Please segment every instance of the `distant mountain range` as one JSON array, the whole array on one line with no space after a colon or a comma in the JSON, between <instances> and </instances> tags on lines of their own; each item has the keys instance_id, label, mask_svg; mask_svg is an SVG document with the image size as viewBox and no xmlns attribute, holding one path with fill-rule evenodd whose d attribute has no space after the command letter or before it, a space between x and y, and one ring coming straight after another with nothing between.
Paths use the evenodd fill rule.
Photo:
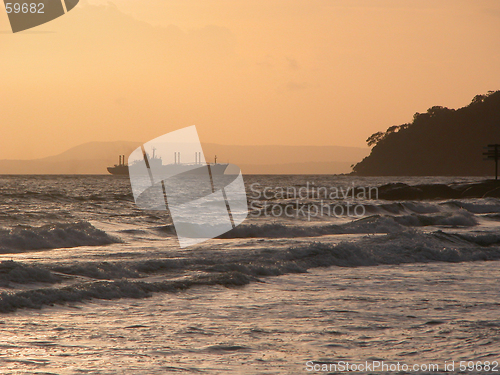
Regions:
<instances>
[{"instance_id":1,"label":"distant mountain range","mask_svg":"<svg viewBox=\"0 0 500 375\"><path fill-rule=\"evenodd\" d=\"M234 146L207 143L203 145L205 157L209 162L213 162L215 154L219 163L229 162L238 165L242 170L244 174L339 174L352 172L351 166L370 153L368 148L333 146ZM137 142L118 142L90 142L72 148L58 155L32 160L0 160L0 174L108 174L106 168L118 163L118 156L125 154L127 159L132 151L141 144Z\"/></svg>"},{"instance_id":2,"label":"distant mountain range","mask_svg":"<svg viewBox=\"0 0 500 375\"><path fill-rule=\"evenodd\" d=\"M411 123L389 127L386 132L377 132L367 139L368 146L374 145L370 155L354 166L354 174L364 176L439 176L494 176L494 162L483 160L484 147L490 144L500 144L500 91L491 91L484 95L477 95L468 106L456 110L437 106L428 109L426 113L416 113Z\"/></svg>"}]
</instances>

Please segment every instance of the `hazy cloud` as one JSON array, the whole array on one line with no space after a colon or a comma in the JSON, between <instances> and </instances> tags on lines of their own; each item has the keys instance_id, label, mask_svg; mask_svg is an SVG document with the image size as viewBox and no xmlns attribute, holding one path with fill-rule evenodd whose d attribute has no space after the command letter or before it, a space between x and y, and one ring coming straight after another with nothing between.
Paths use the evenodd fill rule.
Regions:
<instances>
[{"instance_id":1,"label":"hazy cloud","mask_svg":"<svg viewBox=\"0 0 500 375\"><path fill-rule=\"evenodd\" d=\"M286 84L287 89L290 91L303 90L308 88L312 86L311 85L305 82L297 82L291 81Z\"/></svg>"},{"instance_id":2,"label":"hazy cloud","mask_svg":"<svg viewBox=\"0 0 500 375\"><path fill-rule=\"evenodd\" d=\"M294 70L298 70L300 68L298 63L297 60L296 60L292 58L286 57L286 60L287 58L289 68L293 69Z\"/></svg>"}]
</instances>

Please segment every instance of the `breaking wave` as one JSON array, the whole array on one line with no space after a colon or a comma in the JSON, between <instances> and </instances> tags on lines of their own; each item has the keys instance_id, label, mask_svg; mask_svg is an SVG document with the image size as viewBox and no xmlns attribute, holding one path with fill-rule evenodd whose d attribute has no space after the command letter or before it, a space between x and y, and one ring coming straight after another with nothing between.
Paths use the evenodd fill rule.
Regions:
<instances>
[{"instance_id":1,"label":"breaking wave","mask_svg":"<svg viewBox=\"0 0 500 375\"><path fill-rule=\"evenodd\" d=\"M275 238L284 237L288 238L295 237L312 237L337 234L364 234L393 233L402 231L409 227L441 226L464 227L471 227L477 225L475 217L464 210L463 211L452 213L442 213L434 215L422 215L416 214L396 216L374 215L351 222L343 224L313 225L290 225L279 223L251 224L243 224L220 236L220 238Z\"/></svg>"},{"instance_id":2,"label":"breaking wave","mask_svg":"<svg viewBox=\"0 0 500 375\"><path fill-rule=\"evenodd\" d=\"M122 280L113 282L103 281L83 283L59 288L47 288L30 290L13 293L0 292L0 312L6 313L15 311L20 308L33 308L38 309L44 306L72 302L80 302L95 299L105 299L109 300L123 298L144 298L149 297L155 292L166 292L175 293L189 288L193 286L206 285L242 286L257 280L253 277L235 272L218 275L209 275L202 277L195 277L179 281L171 281L148 283L147 282Z\"/></svg>"},{"instance_id":3,"label":"breaking wave","mask_svg":"<svg viewBox=\"0 0 500 375\"><path fill-rule=\"evenodd\" d=\"M0 278L4 283L15 282L38 282L50 284L49 287L20 291L4 292L0 294L0 312L10 312L20 308L39 308L46 305L85 301L93 299L146 298L157 292L177 293L193 286L211 285L243 286L251 282L265 281L262 277L304 272L317 267L354 267L414 263L500 260L500 234L484 233L450 234L439 230L429 233L421 233L409 228L403 231L377 236L368 236L353 242L344 242L337 244L317 242L282 248L272 246L244 251L232 249L193 252L189 258L182 258L177 253L168 254L171 258L134 261L96 262L31 266L17 262L1 262L0 267ZM77 283L60 287L50 286L72 277ZM153 274L155 282L144 280ZM91 279L81 283L80 275Z\"/></svg>"},{"instance_id":4,"label":"breaking wave","mask_svg":"<svg viewBox=\"0 0 500 375\"><path fill-rule=\"evenodd\" d=\"M4 229L0 230L0 253L13 253L25 251L47 249L76 247L81 246L99 246L119 242L121 241L96 228L87 222L79 222L75 223L59 224L48 225L40 227L23 226L19 226L9 229Z\"/></svg>"}]
</instances>

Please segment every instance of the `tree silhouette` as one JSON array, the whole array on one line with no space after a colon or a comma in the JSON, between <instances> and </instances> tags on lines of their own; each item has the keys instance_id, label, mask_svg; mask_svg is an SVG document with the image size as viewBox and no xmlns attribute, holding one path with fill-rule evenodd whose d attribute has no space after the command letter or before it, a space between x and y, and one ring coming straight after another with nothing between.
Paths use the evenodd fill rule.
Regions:
<instances>
[{"instance_id":1,"label":"tree silhouette","mask_svg":"<svg viewBox=\"0 0 500 375\"><path fill-rule=\"evenodd\" d=\"M353 167L353 173L361 175L491 175L491 165L483 161L481 153L485 144L500 143L500 91L490 91L484 95L476 95L468 106L456 110L440 106L433 106L424 113L415 113L412 123L391 126L384 132L377 132L371 135L366 141L369 147L373 146L371 154Z\"/></svg>"}]
</instances>

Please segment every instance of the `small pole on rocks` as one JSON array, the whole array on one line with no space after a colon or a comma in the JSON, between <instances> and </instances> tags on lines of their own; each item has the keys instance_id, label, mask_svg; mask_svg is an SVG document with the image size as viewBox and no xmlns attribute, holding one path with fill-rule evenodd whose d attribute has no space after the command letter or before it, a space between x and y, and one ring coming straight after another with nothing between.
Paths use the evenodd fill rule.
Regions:
<instances>
[{"instance_id":1,"label":"small pole on rocks","mask_svg":"<svg viewBox=\"0 0 500 375\"><path fill-rule=\"evenodd\" d=\"M482 154L487 158L483 160L494 160L495 162L495 180L498 180L498 161L500 157L500 144L491 144L484 148L488 150Z\"/></svg>"}]
</instances>

